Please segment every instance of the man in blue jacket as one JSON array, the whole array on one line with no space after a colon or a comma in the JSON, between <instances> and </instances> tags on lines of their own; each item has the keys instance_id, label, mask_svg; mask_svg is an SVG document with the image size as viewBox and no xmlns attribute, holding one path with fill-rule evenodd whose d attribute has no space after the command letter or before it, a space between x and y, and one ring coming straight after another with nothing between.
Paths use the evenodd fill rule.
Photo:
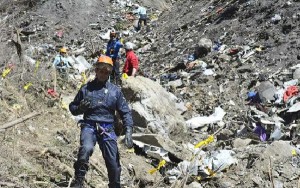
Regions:
<instances>
[{"instance_id":1,"label":"man in blue jacket","mask_svg":"<svg viewBox=\"0 0 300 188\"><path fill-rule=\"evenodd\" d=\"M75 115L84 114L83 120L80 123L81 125L80 146L77 160L74 164L75 174L75 187L83 187L84 180L88 167L89 159L93 152L94 147L97 141L104 158L108 173L109 181L109 188L120 188L120 180L121 168L119 160L119 154L117 144L117 137L114 131L114 122L115 110L119 113L122 119L125 129L126 127L125 138L125 145L129 148L133 148L132 133L133 123L131 111L119 87L107 81L113 69L113 63L111 58L103 55L99 57L98 61L94 64L95 68L96 78L82 87L77 94L72 103L70 103L69 108L72 114Z\"/></svg>"},{"instance_id":2,"label":"man in blue jacket","mask_svg":"<svg viewBox=\"0 0 300 188\"><path fill-rule=\"evenodd\" d=\"M110 34L110 39L107 44L106 55L107 56L111 57L113 61L113 69L111 77L112 81L118 84L120 80L121 75L120 72L120 61L119 63L120 58L120 54L119 53L121 47L122 49L123 45L119 40L115 31L111 31Z\"/></svg>"}]
</instances>

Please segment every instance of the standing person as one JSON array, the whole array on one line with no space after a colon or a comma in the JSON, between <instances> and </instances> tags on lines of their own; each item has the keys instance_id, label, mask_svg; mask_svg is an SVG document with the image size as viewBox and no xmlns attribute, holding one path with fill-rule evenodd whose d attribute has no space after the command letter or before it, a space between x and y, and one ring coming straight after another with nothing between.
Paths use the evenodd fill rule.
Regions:
<instances>
[{"instance_id":1,"label":"standing person","mask_svg":"<svg viewBox=\"0 0 300 188\"><path fill-rule=\"evenodd\" d=\"M107 44L106 54L104 55L111 57L113 61L112 82L113 81L115 81L115 83L119 84L120 80L120 61L119 63L120 57L119 52L123 45L119 40L115 31L111 31L110 34L110 39Z\"/></svg>"},{"instance_id":2,"label":"standing person","mask_svg":"<svg viewBox=\"0 0 300 188\"><path fill-rule=\"evenodd\" d=\"M68 50L64 47L59 50L59 54L56 56L53 62L53 65L59 73L59 74L63 79L64 81L68 81L69 75L69 69L72 67L68 61L66 57L67 51Z\"/></svg>"},{"instance_id":3,"label":"standing person","mask_svg":"<svg viewBox=\"0 0 300 188\"><path fill-rule=\"evenodd\" d=\"M75 174L75 186L79 187L83 187L86 171L87 173L88 167L89 159L93 152L94 147L97 141L104 158L108 173L109 183L109 188L120 188L120 180L121 168L119 160L119 154L117 144L117 137L114 131L114 122L115 110L119 113L122 119L125 129L126 127L125 140L125 145L129 148L133 147L132 135L133 123L131 111L119 87L107 81L113 69L113 63L111 58L103 55L99 57L98 61L94 64L96 77L93 81L89 82L81 88L69 106L70 111L74 115L84 114L83 119L80 122L81 126L80 145L77 160L74 164Z\"/></svg>"},{"instance_id":4,"label":"standing person","mask_svg":"<svg viewBox=\"0 0 300 188\"><path fill-rule=\"evenodd\" d=\"M133 49L134 44L130 42L126 42L124 47L126 52L126 60L123 69L123 73L125 73L129 76L135 76L138 70L139 65L138 58L134 52Z\"/></svg>"},{"instance_id":5,"label":"standing person","mask_svg":"<svg viewBox=\"0 0 300 188\"><path fill-rule=\"evenodd\" d=\"M54 67L60 72L66 70L66 69L71 67L66 57L67 51L68 50L64 47L59 50L59 53L55 58L53 62Z\"/></svg>"},{"instance_id":6,"label":"standing person","mask_svg":"<svg viewBox=\"0 0 300 188\"><path fill-rule=\"evenodd\" d=\"M138 14L139 16L138 27L136 28L138 32L141 28L142 21L143 23L144 21L144 25L147 26L147 12L146 8L141 6L137 4L134 4L135 10L131 11L135 14Z\"/></svg>"}]
</instances>

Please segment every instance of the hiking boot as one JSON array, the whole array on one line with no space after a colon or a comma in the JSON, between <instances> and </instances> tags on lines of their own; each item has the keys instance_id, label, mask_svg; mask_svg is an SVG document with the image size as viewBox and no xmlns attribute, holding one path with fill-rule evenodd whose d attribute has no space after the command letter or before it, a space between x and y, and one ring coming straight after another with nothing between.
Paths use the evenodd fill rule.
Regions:
<instances>
[{"instance_id":1,"label":"hiking boot","mask_svg":"<svg viewBox=\"0 0 300 188\"><path fill-rule=\"evenodd\" d=\"M84 188L84 178L75 178L75 180L72 184L71 187L74 188Z\"/></svg>"}]
</instances>

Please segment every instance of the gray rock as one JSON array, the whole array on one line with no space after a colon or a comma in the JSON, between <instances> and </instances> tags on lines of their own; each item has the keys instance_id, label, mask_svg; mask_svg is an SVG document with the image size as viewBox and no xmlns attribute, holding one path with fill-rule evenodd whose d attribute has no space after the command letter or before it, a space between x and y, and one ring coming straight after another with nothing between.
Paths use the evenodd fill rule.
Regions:
<instances>
[{"instance_id":1,"label":"gray rock","mask_svg":"<svg viewBox=\"0 0 300 188\"><path fill-rule=\"evenodd\" d=\"M183 84L181 79L179 79L172 81L168 82L167 86L169 86L175 88L182 86Z\"/></svg>"},{"instance_id":2,"label":"gray rock","mask_svg":"<svg viewBox=\"0 0 300 188\"><path fill-rule=\"evenodd\" d=\"M146 128L152 133L156 133L167 137L171 135L181 134L186 132L185 123L180 111L178 111L175 104L176 102L176 97L168 92L160 85L156 82L144 77L137 76L136 78L130 77L123 82L122 88L125 98L131 103L133 118L135 126L140 127Z\"/></svg>"},{"instance_id":3,"label":"gray rock","mask_svg":"<svg viewBox=\"0 0 300 188\"><path fill-rule=\"evenodd\" d=\"M265 82L260 82L262 83L258 86L257 90L261 100L264 102L268 101L275 100L274 96L276 91L275 86L269 81L263 81Z\"/></svg>"},{"instance_id":4,"label":"gray rock","mask_svg":"<svg viewBox=\"0 0 300 188\"><path fill-rule=\"evenodd\" d=\"M263 155L265 156L263 157L268 157L270 156L278 158L276 159L283 158L291 157L291 152L294 147L290 145L290 142L288 141L274 141L272 144L267 147Z\"/></svg>"},{"instance_id":5,"label":"gray rock","mask_svg":"<svg viewBox=\"0 0 300 188\"><path fill-rule=\"evenodd\" d=\"M192 182L192 183L184 187L189 188L202 188L201 184L196 182Z\"/></svg>"},{"instance_id":6,"label":"gray rock","mask_svg":"<svg viewBox=\"0 0 300 188\"><path fill-rule=\"evenodd\" d=\"M220 140L227 140L233 137L234 135L234 134L231 130L227 129L224 129L221 131L220 132L217 136L217 139Z\"/></svg>"},{"instance_id":7,"label":"gray rock","mask_svg":"<svg viewBox=\"0 0 300 188\"><path fill-rule=\"evenodd\" d=\"M299 68L295 70L293 74L293 79L299 79L300 77L300 68Z\"/></svg>"},{"instance_id":8,"label":"gray rock","mask_svg":"<svg viewBox=\"0 0 300 188\"><path fill-rule=\"evenodd\" d=\"M168 152L172 153L174 155L180 159L184 159L190 156L190 151L189 151L175 143L175 142L161 135L154 134L150 134L134 133L133 136L132 135L134 141L138 141L148 145L157 147L162 148Z\"/></svg>"},{"instance_id":9,"label":"gray rock","mask_svg":"<svg viewBox=\"0 0 300 188\"><path fill-rule=\"evenodd\" d=\"M221 54L220 56L219 54L219 59L223 60L223 61L227 62L231 61L232 57L231 59L231 56L225 54Z\"/></svg>"},{"instance_id":10,"label":"gray rock","mask_svg":"<svg viewBox=\"0 0 300 188\"><path fill-rule=\"evenodd\" d=\"M234 140L233 143L233 147L235 148L239 148L247 146L251 144L252 143L252 139L244 139L238 138Z\"/></svg>"},{"instance_id":11,"label":"gray rock","mask_svg":"<svg viewBox=\"0 0 300 188\"><path fill-rule=\"evenodd\" d=\"M176 105L176 109L180 111L181 113L181 114L187 111L187 107L186 107L184 102L182 102L174 104Z\"/></svg>"},{"instance_id":12,"label":"gray rock","mask_svg":"<svg viewBox=\"0 0 300 188\"><path fill-rule=\"evenodd\" d=\"M283 188L284 186L284 185L281 181L277 180L274 180L274 188Z\"/></svg>"},{"instance_id":13,"label":"gray rock","mask_svg":"<svg viewBox=\"0 0 300 188\"><path fill-rule=\"evenodd\" d=\"M260 184L264 181L263 180L260 176L256 176L250 179L257 185L262 185Z\"/></svg>"},{"instance_id":14,"label":"gray rock","mask_svg":"<svg viewBox=\"0 0 300 188\"><path fill-rule=\"evenodd\" d=\"M204 47L210 51L211 51L212 46L213 44L211 40L206 38L201 38L198 44L199 46L203 46Z\"/></svg>"},{"instance_id":15,"label":"gray rock","mask_svg":"<svg viewBox=\"0 0 300 188\"><path fill-rule=\"evenodd\" d=\"M249 65L245 65L240 67L236 70L240 73L251 72L253 71L253 67L252 67Z\"/></svg>"}]
</instances>

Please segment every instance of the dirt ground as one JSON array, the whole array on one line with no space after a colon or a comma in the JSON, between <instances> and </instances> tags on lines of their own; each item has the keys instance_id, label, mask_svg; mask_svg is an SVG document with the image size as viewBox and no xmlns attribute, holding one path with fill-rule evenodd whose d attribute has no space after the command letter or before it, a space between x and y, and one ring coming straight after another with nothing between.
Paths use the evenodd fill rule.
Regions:
<instances>
[{"instance_id":1,"label":"dirt ground","mask_svg":"<svg viewBox=\"0 0 300 188\"><path fill-rule=\"evenodd\" d=\"M153 19L150 25L151 31L136 33L126 39L145 44L152 40L150 49L145 53L138 53L141 64L141 70L158 80L158 74L179 63L184 61L201 38L210 38L213 42L218 41L231 47L248 45L252 48L262 46L263 50L255 54L253 59L242 65L234 61L221 60L215 51L210 53L203 59L209 66L215 68L217 76L196 75L190 82L184 82L186 88L165 88L186 103L192 104L190 109L182 115L187 120L198 114L205 115L212 115L215 106L221 106L227 113L224 119L226 127L217 137L217 141L206 148L205 151L228 149L235 151L239 163L209 179L200 182L202 187L261 187L292 188L299 186L300 169L291 165L291 156L289 148L291 138L286 136L284 141L264 142L254 139L248 144L237 147L238 138L237 131L242 124L250 124L245 113L249 110L245 102L245 96L251 85L263 75L279 82L290 80L290 73L285 69L299 63L299 1L267 0L262 1L248 0L239 0L225 1L220 0L154 1L140 1L153 13L160 12L158 19ZM59 47L68 46L72 49L78 49L83 46L87 48L83 54L88 59L94 50L105 47L105 41L100 40L100 34L109 28L126 23L123 19L124 9L108 0L64 1L36 0L22 0L18 1L0 0L0 68L2 73L8 67L13 67L7 77L0 79L0 138L1 142L0 163L0 187L67 187L73 174L73 164L77 156L80 129L68 110L68 103L76 93L79 84L73 80L67 83L58 81L57 88L58 97L49 96L48 89L53 87L55 76L51 63ZM124 146L120 136L119 141L122 169L121 183L125 187L168 187L172 186L166 181L165 169L151 176L147 171L158 165L156 160L147 156L136 147L136 153L129 153ZM88 187L101 188L107 186L108 181L105 165L98 147L96 147L90 166L86 182ZM212 133L218 128L210 127L189 133L189 138L181 136L187 140L178 140L170 135L175 143L193 142L205 139L207 135ZM22 53L41 62L38 69L29 59L18 59L15 40L16 28L21 28ZM8 128L1 128L10 122L35 112L39 113ZM245 65L251 67L244 72L238 69ZM276 14L282 16L278 22L272 19ZM32 85L26 92L23 87L30 82ZM279 71L283 74L274 76L275 71ZM295 119L295 125L300 123Z\"/></svg>"}]
</instances>

